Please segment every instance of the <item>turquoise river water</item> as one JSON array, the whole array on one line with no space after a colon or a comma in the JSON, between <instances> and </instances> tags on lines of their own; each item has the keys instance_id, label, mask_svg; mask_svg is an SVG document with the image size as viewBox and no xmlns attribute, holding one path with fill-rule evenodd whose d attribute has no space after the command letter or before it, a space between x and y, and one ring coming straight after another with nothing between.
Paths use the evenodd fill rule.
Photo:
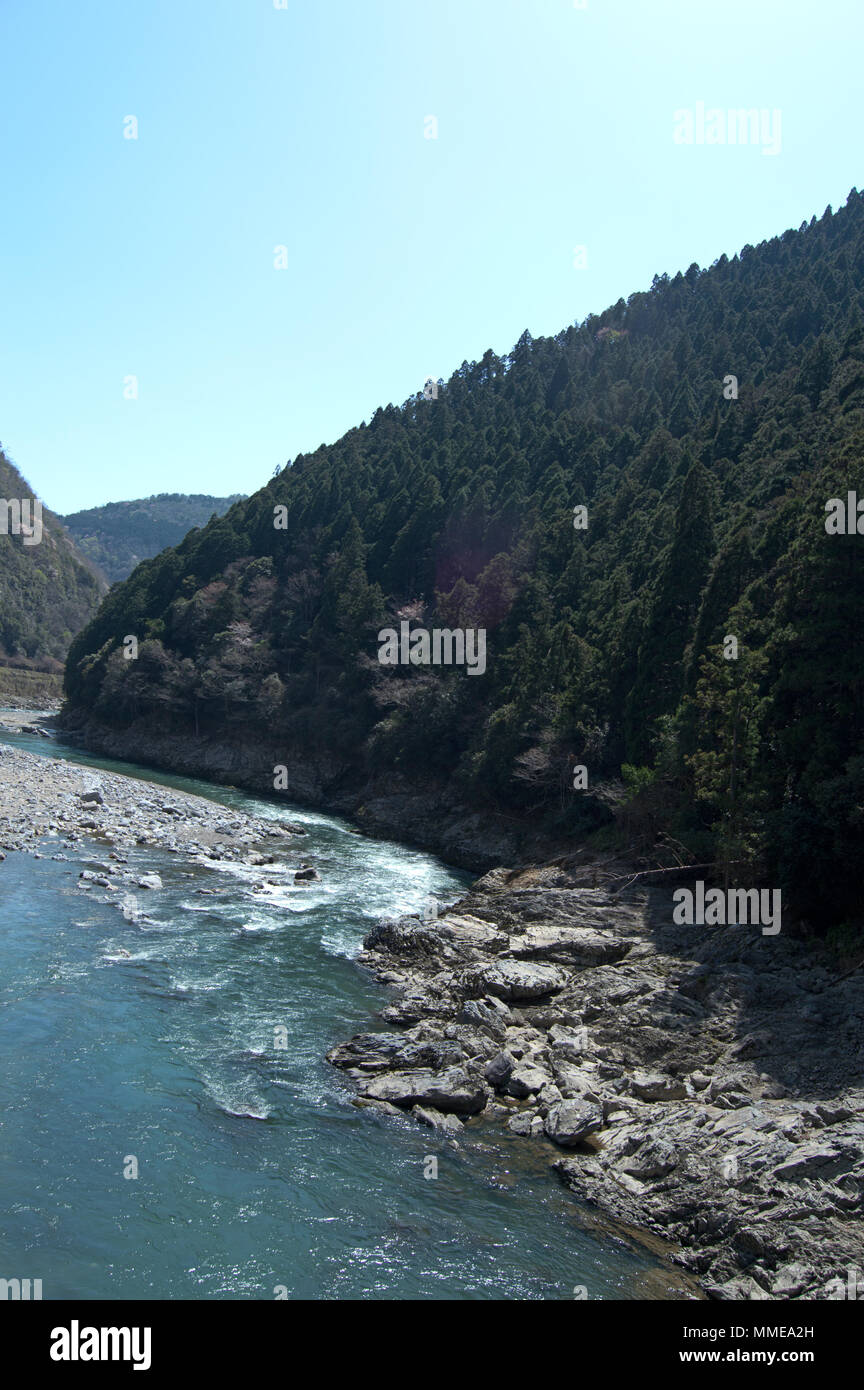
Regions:
<instances>
[{"instance_id":1,"label":"turquoise river water","mask_svg":"<svg viewBox=\"0 0 864 1390\"><path fill-rule=\"evenodd\" d=\"M166 887L147 899L148 924L128 923L114 905L88 898L75 887L80 868L106 854L104 846L67 850L67 862L12 852L0 866L0 1277L43 1279L43 1298L564 1300L582 1286L590 1299L674 1298L674 1280L648 1252L594 1226L548 1170L551 1152L484 1121L469 1126L458 1150L412 1121L383 1120L351 1104L352 1089L325 1060L326 1050L354 1033L385 1027L375 1016L388 994L353 962L364 935L379 916L419 910L428 894L455 901L469 878L424 853L360 836L338 819L296 808L286 809L310 834L301 844L322 873L322 883L255 896L262 870L191 863L165 850L128 850L129 868L158 871ZM3 734L5 743L193 792L258 815L285 818L286 807L225 788L94 757L37 737ZM276 1026L287 1028L287 1048L274 1048ZM438 1178L424 1177L429 1155L438 1158ZM130 1155L138 1161L138 1179L123 1177ZM59 850L50 837L40 847L47 857Z\"/></svg>"}]
</instances>

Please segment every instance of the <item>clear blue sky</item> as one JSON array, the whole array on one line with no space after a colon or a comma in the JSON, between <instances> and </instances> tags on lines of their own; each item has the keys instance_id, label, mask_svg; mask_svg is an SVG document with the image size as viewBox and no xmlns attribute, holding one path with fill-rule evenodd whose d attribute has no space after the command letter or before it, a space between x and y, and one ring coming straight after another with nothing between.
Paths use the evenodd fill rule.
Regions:
<instances>
[{"instance_id":1,"label":"clear blue sky","mask_svg":"<svg viewBox=\"0 0 864 1390\"><path fill-rule=\"evenodd\" d=\"M338 437L345 429L491 348L504 354L524 330L547 335L650 284L654 274L705 264L843 203L851 186L863 186L860 64L864 45L863 0L589 0L585 11L566 0L289 0L284 10L266 0L4 0L0 3L2 212L0 223L0 440L47 505L60 512L155 492L252 492L285 460ZM698 104L782 110L782 147L775 157L754 146L675 144L672 115ZM123 139L124 116L139 120L139 140ZM138 376L139 399L124 400L124 377ZM288 269L274 269L275 246L288 247ZM573 268L575 245L587 246L587 269ZM423 138L428 115L438 118L438 139Z\"/></svg>"}]
</instances>

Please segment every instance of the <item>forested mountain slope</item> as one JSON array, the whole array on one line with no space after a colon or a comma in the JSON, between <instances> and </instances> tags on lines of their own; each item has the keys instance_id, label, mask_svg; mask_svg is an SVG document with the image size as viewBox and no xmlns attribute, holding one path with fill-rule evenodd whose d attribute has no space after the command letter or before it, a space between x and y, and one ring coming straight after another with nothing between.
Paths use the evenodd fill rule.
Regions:
<instances>
[{"instance_id":1,"label":"forested mountain slope","mask_svg":"<svg viewBox=\"0 0 864 1390\"><path fill-rule=\"evenodd\" d=\"M222 515L242 494L221 498L208 495L160 494L141 499L110 503L67 515L61 518L79 550L101 568L111 582L126 578L137 564L180 542L191 529L204 525L214 515Z\"/></svg>"},{"instance_id":2,"label":"forested mountain slope","mask_svg":"<svg viewBox=\"0 0 864 1390\"><path fill-rule=\"evenodd\" d=\"M43 507L41 513L34 510L35 494L0 448L0 666L31 667L59 671L71 639L94 613L106 586L88 562L77 551L56 516ZM30 524L21 526L22 510Z\"/></svg>"},{"instance_id":3,"label":"forested mountain slope","mask_svg":"<svg viewBox=\"0 0 864 1390\"><path fill-rule=\"evenodd\" d=\"M624 821L627 834L697 860L717 856L737 874L782 886L789 907L822 925L860 915L859 861L864 813L864 662L859 635L864 592L863 535L826 534L826 501L864 490L864 199L854 189L843 209L701 270L695 265L546 340L523 335L510 355L464 364L436 393L388 406L334 444L302 457L255 494L116 586L72 648L67 666L68 718L115 728L169 727L192 736L255 737L283 763L286 751L326 749L342 758L346 779L393 768L422 785L447 781L468 804L579 833L599 823L595 784L622 773L634 796ZM404 621L416 627L485 628L486 668L380 665L378 632ZM142 639L138 660L125 660L119 647L130 632ZM573 764L587 768L588 790L573 790Z\"/></svg>"}]
</instances>

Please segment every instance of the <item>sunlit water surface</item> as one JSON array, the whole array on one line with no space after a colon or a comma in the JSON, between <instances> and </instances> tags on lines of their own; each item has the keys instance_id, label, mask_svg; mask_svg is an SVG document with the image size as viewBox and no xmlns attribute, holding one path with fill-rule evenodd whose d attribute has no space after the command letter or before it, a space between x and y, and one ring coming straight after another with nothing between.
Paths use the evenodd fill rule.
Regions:
<instances>
[{"instance_id":1,"label":"sunlit water surface","mask_svg":"<svg viewBox=\"0 0 864 1390\"><path fill-rule=\"evenodd\" d=\"M578 1285L592 1298L668 1297L666 1277L649 1255L586 1229L577 1206L548 1171L550 1153L485 1122L470 1125L458 1150L412 1121L382 1119L351 1105L352 1090L324 1058L327 1049L356 1032L385 1027L375 1017L387 993L353 962L364 935L379 916L418 911L430 893L446 904L458 898L469 878L421 852L360 836L338 819L289 807L288 816L310 832L284 852L284 870L190 863L182 855L141 848L127 852L130 868L160 873L164 891L136 893L150 920L128 923L116 906L75 887L80 869L108 852L104 845L68 851L48 837L42 852L69 854L68 863L11 852L0 867L0 1277L43 1279L43 1298L236 1298L379 1299L572 1299ZM1 741L203 795L252 814L285 818L286 807L225 788L85 755L60 743L2 733ZM291 872L302 856L313 858L323 881L295 888ZM254 889L270 877L279 881L263 893ZM136 1159L138 1179L123 1177Z\"/></svg>"}]
</instances>

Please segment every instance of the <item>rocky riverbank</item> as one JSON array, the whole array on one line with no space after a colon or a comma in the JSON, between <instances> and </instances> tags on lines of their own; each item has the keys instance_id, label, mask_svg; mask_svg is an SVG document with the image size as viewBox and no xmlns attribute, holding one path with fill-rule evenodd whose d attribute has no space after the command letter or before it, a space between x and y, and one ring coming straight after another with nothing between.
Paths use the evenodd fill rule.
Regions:
<instances>
[{"instance_id":1,"label":"rocky riverbank","mask_svg":"<svg viewBox=\"0 0 864 1390\"><path fill-rule=\"evenodd\" d=\"M351 819L366 835L407 843L434 854L452 865L480 873L505 862L539 862L564 849L528 822L517 822L500 815L479 812L463 805L448 787L424 784L390 771L369 778L327 753L284 749L236 739L229 742L212 738L158 733L141 724L117 731L92 721L64 723L62 715L59 724L65 738L91 751L118 759L127 759L175 773L229 784L261 796L282 796L287 801ZM274 790L274 767L281 767L279 791Z\"/></svg>"},{"instance_id":2,"label":"rocky riverbank","mask_svg":"<svg viewBox=\"0 0 864 1390\"><path fill-rule=\"evenodd\" d=\"M0 860L9 852L20 851L64 859L64 852L95 843L105 851L106 863L82 873L79 885L82 889L97 887L117 891L123 886L156 887L154 883L144 883L122 868L125 852L140 847L157 847L189 857L229 861L263 869L272 864L284 872L284 855L297 844L296 863L290 869L300 883L318 874L302 857L304 830L287 822L242 814L210 800L103 770L93 770L62 760L34 755L13 746L0 744ZM6 728L44 734L41 720L33 723L5 714L0 721Z\"/></svg>"},{"instance_id":3,"label":"rocky riverbank","mask_svg":"<svg viewBox=\"0 0 864 1390\"><path fill-rule=\"evenodd\" d=\"M358 1103L419 1120L457 1144L467 1125L501 1124L547 1153L560 1177L589 1208L667 1243L671 1256L712 1297L722 1299L844 1298L852 1271L864 1268L860 1213L864 1176L864 970L842 978L805 943L742 926L711 928L672 925L671 888L626 887L628 865L582 852L535 869L493 869L438 920L382 922L367 939L361 962L395 993L382 1015L389 1031L360 1035L329 1054L358 1090ZM210 801L146 785L100 771L101 801L85 800L94 775L72 766L0 751L0 845L24 848L38 829L75 839L100 834L117 849L141 842L265 864L273 848L274 822L232 815ZM309 760L289 762L286 795L354 817L374 834L414 840L467 867L508 861L516 832L397 784L367 797L373 810L344 788L341 769ZM260 749L89 731L84 740L99 751L266 791L272 769ZM15 803L13 786L23 776L24 798ZM452 847L464 831L462 853Z\"/></svg>"},{"instance_id":4,"label":"rocky riverbank","mask_svg":"<svg viewBox=\"0 0 864 1390\"><path fill-rule=\"evenodd\" d=\"M846 1298L850 1270L864 1268L861 1198L864 1190L864 970L841 978L802 943L749 926L713 928L672 925L671 888L617 887L610 869L575 858L542 869L489 872L460 902L432 922L409 918L382 923L367 937L361 962L396 993L381 1015L390 1031L360 1035L330 1052L329 1059L355 1083L359 1102L391 1114L408 1113L457 1142L465 1126L499 1123L547 1149L558 1174L583 1202L669 1242L673 1260L696 1277L707 1296L723 1300Z\"/></svg>"}]
</instances>

